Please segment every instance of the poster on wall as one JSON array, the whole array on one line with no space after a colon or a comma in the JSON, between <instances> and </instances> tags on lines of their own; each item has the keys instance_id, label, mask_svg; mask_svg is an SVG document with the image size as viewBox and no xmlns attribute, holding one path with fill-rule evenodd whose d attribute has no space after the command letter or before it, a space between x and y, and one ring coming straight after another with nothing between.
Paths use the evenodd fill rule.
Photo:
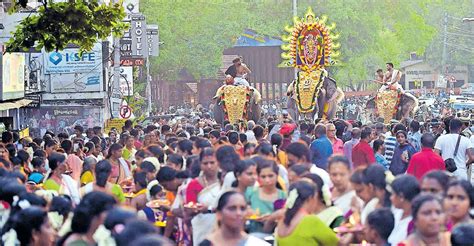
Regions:
<instances>
[{"instance_id":1,"label":"poster on wall","mask_svg":"<svg viewBox=\"0 0 474 246\"><path fill-rule=\"evenodd\" d=\"M50 80L51 84L51 92L54 93L82 92L97 92L102 91L103 83L102 68L98 71L87 73L60 74L60 76L57 74L53 74L49 75Z\"/></svg>"},{"instance_id":2,"label":"poster on wall","mask_svg":"<svg viewBox=\"0 0 474 246\"><path fill-rule=\"evenodd\" d=\"M101 112L101 108L74 106L65 107L57 106L42 106L41 108L35 109L27 109L25 112L27 120L26 124L29 126L31 135L34 137L43 136L48 129L56 133L65 132L71 135L74 133L74 126L79 125L83 126L84 129L91 128L95 126L103 126L103 115Z\"/></svg>"},{"instance_id":3,"label":"poster on wall","mask_svg":"<svg viewBox=\"0 0 474 246\"><path fill-rule=\"evenodd\" d=\"M96 43L91 51L85 52L81 55L78 48L68 48L61 51L45 53L44 58L44 64L45 74L50 74L89 73L92 71L97 71L102 70L102 43Z\"/></svg>"},{"instance_id":4,"label":"poster on wall","mask_svg":"<svg viewBox=\"0 0 474 246\"><path fill-rule=\"evenodd\" d=\"M24 54L20 53L6 53L1 56L1 80L2 84L1 88L0 100L8 100L22 98L24 97L25 71L25 58Z\"/></svg>"}]
</instances>

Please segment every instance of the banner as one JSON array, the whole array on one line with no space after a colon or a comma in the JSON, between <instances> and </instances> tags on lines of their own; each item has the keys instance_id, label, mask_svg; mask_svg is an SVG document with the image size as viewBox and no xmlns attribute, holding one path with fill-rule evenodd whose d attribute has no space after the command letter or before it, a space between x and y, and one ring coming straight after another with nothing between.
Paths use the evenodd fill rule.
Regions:
<instances>
[{"instance_id":1,"label":"banner","mask_svg":"<svg viewBox=\"0 0 474 246\"><path fill-rule=\"evenodd\" d=\"M79 73L63 74L59 75L55 74L50 75L51 91L53 93L83 92L97 92L102 91L103 84L102 65L99 69L93 72L87 73Z\"/></svg>"},{"instance_id":2,"label":"banner","mask_svg":"<svg viewBox=\"0 0 474 246\"><path fill-rule=\"evenodd\" d=\"M102 43L96 43L91 51L82 53L81 55L78 48L68 48L62 51L55 52L45 53L44 60L45 74L58 74L81 73L89 73L94 71L97 72L102 70Z\"/></svg>"},{"instance_id":3,"label":"banner","mask_svg":"<svg viewBox=\"0 0 474 246\"><path fill-rule=\"evenodd\" d=\"M105 126L104 131L106 133L110 132L112 128L118 129L116 130L119 132L123 131L122 130L123 125L124 126L126 119L123 119L116 118L112 119L108 119Z\"/></svg>"},{"instance_id":4,"label":"banner","mask_svg":"<svg viewBox=\"0 0 474 246\"><path fill-rule=\"evenodd\" d=\"M24 54L20 53L6 53L1 56L1 86L0 88L1 92L0 96L0 100L7 100L20 98L24 97L25 63L25 58Z\"/></svg>"}]
</instances>

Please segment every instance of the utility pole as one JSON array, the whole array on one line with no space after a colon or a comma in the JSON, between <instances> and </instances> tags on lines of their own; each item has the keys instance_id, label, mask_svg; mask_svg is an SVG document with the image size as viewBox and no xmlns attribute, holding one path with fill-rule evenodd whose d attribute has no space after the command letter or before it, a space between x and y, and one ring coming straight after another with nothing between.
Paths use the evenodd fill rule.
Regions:
<instances>
[{"instance_id":1,"label":"utility pole","mask_svg":"<svg viewBox=\"0 0 474 246\"><path fill-rule=\"evenodd\" d=\"M152 109L151 90L151 84L150 79L151 81L150 68L151 65L150 60L151 57L149 55L146 59L146 80L147 78L146 85L147 103L147 116L150 116L151 114Z\"/></svg>"},{"instance_id":2,"label":"utility pole","mask_svg":"<svg viewBox=\"0 0 474 246\"><path fill-rule=\"evenodd\" d=\"M116 91L116 89L120 87L120 38L118 37L113 37L113 44L114 52L113 50L114 56L113 61L113 83L111 87L110 85L110 90L111 88L112 92L110 92L112 96L110 97L112 98ZM111 118L114 118L113 105L112 101L109 98L109 106L113 109L109 111L111 112ZM118 3L121 1L117 0L114 0L114 3Z\"/></svg>"},{"instance_id":3,"label":"utility pole","mask_svg":"<svg viewBox=\"0 0 474 246\"><path fill-rule=\"evenodd\" d=\"M443 42L442 59L442 65L441 74L446 75L446 71L447 53L447 31L448 19L448 15L445 11L444 17L444 21L443 26L444 24ZM444 79L446 79L445 77Z\"/></svg>"},{"instance_id":4,"label":"utility pole","mask_svg":"<svg viewBox=\"0 0 474 246\"><path fill-rule=\"evenodd\" d=\"M293 12L293 17L296 17L298 15L297 8L297 0L293 0L292 8ZM298 78L298 71L296 67L294 69L294 79L297 80ZM294 61L296 64L296 59Z\"/></svg>"}]
</instances>

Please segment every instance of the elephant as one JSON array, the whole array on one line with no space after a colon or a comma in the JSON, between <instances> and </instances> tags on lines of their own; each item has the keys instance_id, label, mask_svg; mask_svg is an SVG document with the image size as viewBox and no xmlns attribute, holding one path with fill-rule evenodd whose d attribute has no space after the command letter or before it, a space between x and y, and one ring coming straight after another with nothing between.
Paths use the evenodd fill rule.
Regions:
<instances>
[{"instance_id":1,"label":"elephant","mask_svg":"<svg viewBox=\"0 0 474 246\"><path fill-rule=\"evenodd\" d=\"M336 85L336 81L332 78L328 77L324 77L322 89L319 92L317 98L317 104L312 112L307 113L303 113L299 112L296 100L292 97L292 93L289 87L288 96L287 109L289 114L293 119L297 121L301 119L301 118L315 120L313 119L320 118L331 119L335 118L336 113L338 104L343 100L344 96L344 92ZM326 103L328 107L325 114L324 106ZM290 86L290 87L294 85L294 81Z\"/></svg>"},{"instance_id":2,"label":"elephant","mask_svg":"<svg viewBox=\"0 0 474 246\"><path fill-rule=\"evenodd\" d=\"M398 104L394 119L397 120L402 121L400 120L406 119L410 117L414 117L416 111L418 107L418 101L416 97L407 92L404 93L400 95L400 100ZM373 97L367 101L366 105L366 109L372 112L372 116L377 116L377 110L375 97ZM393 119L384 119L385 124L386 123L391 122L389 121ZM374 120L378 120L374 117L373 121Z\"/></svg>"},{"instance_id":3,"label":"elephant","mask_svg":"<svg viewBox=\"0 0 474 246\"><path fill-rule=\"evenodd\" d=\"M241 120L252 120L257 123L261 117L262 108L261 101L261 96L259 92L255 88L251 87L246 87L250 89L249 90L250 99L247 103L247 113L245 114L246 118ZM214 98L215 102L212 109L213 110L214 118L217 123L222 124L225 120L225 110L223 102L221 100L222 91L220 90L225 87L223 85L217 92ZM235 86L233 85L226 85L229 86ZM237 123L236 121L232 123Z\"/></svg>"}]
</instances>

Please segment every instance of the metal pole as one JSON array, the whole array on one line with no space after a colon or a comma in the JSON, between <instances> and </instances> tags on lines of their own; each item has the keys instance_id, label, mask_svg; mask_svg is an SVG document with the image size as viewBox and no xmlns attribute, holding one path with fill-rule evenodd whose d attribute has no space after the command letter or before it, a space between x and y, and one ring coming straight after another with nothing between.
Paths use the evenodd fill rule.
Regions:
<instances>
[{"instance_id":1,"label":"metal pole","mask_svg":"<svg viewBox=\"0 0 474 246\"><path fill-rule=\"evenodd\" d=\"M442 60L442 69L441 73L444 75L446 75L447 49L447 31L448 17L447 13L445 13L444 18L444 32L443 43Z\"/></svg>"},{"instance_id":2,"label":"metal pole","mask_svg":"<svg viewBox=\"0 0 474 246\"><path fill-rule=\"evenodd\" d=\"M292 8L293 12L293 17L296 17L298 15L297 8L297 0L293 0L293 5L292 3L293 10ZM298 72L297 68L294 68L294 79L296 80L298 77ZM294 62L296 63L296 59Z\"/></svg>"},{"instance_id":3,"label":"metal pole","mask_svg":"<svg viewBox=\"0 0 474 246\"><path fill-rule=\"evenodd\" d=\"M147 91L146 89L147 97L147 116L150 116L152 108L151 91L151 86L150 79L151 81L150 70L150 58L149 56L146 60L146 77L147 81L146 85Z\"/></svg>"},{"instance_id":4,"label":"metal pole","mask_svg":"<svg viewBox=\"0 0 474 246\"><path fill-rule=\"evenodd\" d=\"M109 106L112 108L113 106L112 100L110 100L110 98L112 98L115 93L116 89L116 88L120 88L120 38L118 37L114 37L113 39L114 57L113 62L114 60L113 69L113 83L111 87L110 85L110 89L113 91L111 93L112 97L109 98ZM114 110L111 110L111 119L114 118L113 111ZM119 0L114 0L114 3L119 3Z\"/></svg>"}]
</instances>

